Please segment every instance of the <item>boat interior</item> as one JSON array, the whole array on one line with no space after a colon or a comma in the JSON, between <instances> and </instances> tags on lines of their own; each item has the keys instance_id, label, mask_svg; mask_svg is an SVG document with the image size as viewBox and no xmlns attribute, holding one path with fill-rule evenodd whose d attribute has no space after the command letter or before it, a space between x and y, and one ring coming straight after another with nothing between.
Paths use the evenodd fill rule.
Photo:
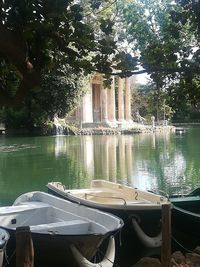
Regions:
<instances>
[{"instance_id":1,"label":"boat interior","mask_svg":"<svg viewBox=\"0 0 200 267\"><path fill-rule=\"evenodd\" d=\"M186 195L188 196L180 196L170 197L170 199L175 206L181 208L182 208L188 211L198 213L199 215L200 211L200 197L199 195L195 196L191 195Z\"/></svg>"},{"instance_id":2,"label":"boat interior","mask_svg":"<svg viewBox=\"0 0 200 267\"><path fill-rule=\"evenodd\" d=\"M103 226L96 223L87 219L63 210L42 202L28 202L20 205L3 207L0 208L0 225L6 228L11 229L15 229L22 226L30 226L31 233L32 232L47 234L54 234L82 235L96 233L102 234L106 231Z\"/></svg>"},{"instance_id":3,"label":"boat interior","mask_svg":"<svg viewBox=\"0 0 200 267\"><path fill-rule=\"evenodd\" d=\"M66 189L64 185L59 182L55 182L51 183L53 187L57 188L57 189L66 194L70 194L75 197L96 202L111 204L127 205L142 204L160 204L168 202L167 198L155 194L119 184L112 183L107 181L99 180L93 180L91 183L91 187L87 189L74 189L70 190Z\"/></svg>"}]
</instances>

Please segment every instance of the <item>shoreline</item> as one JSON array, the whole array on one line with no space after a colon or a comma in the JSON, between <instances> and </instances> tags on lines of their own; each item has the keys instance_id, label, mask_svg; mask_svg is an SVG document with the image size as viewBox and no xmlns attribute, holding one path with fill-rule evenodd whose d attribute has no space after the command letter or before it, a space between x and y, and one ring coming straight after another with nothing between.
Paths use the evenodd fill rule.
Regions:
<instances>
[{"instance_id":1,"label":"shoreline","mask_svg":"<svg viewBox=\"0 0 200 267\"><path fill-rule=\"evenodd\" d=\"M0 135L3 136L45 136L60 135L64 135L68 136L72 135L122 135L141 134L146 133L144 134L159 133L165 133L176 132L176 127L173 125L169 125L165 126L161 125L156 126L140 124L136 124L132 127L119 127L115 128L99 126L99 127L84 128L80 128L67 126L63 126L63 132L58 134L56 133L56 129L54 128L35 128L30 130L22 128L23 129L6 129L4 133Z\"/></svg>"},{"instance_id":2,"label":"shoreline","mask_svg":"<svg viewBox=\"0 0 200 267\"><path fill-rule=\"evenodd\" d=\"M83 128L79 130L78 135L118 135L125 134L127 135L131 134L150 133L157 133L174 132L176 131L176 127L174 126L154 126L154 127L147 125L138 125L132 128L108 128L104 127L94 128Z\"/></svg>"}]
</instances>

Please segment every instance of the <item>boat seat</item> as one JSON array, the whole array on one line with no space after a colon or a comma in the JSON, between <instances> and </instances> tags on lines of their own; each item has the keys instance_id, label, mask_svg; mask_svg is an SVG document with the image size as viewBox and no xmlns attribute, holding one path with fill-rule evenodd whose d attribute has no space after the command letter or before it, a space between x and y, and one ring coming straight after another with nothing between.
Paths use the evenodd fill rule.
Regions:
<instances>
[{"instance_id":1,"label":"boat seat","mask_svg":"<svg viewBox=\"0 0 200 267\"><path fill-rule=\"evenodd\" d=\"M84 234L88 233L90 224L91 223L83 220L72 220L70 221L62 221L44 224L36 225L31 226L30 228L32 232L36 232L54 234L67 234L65 233L72 234Z\"/></svg>"},{"instance_id":2,"label":"boat seat","mask_svg":"<svg viewBox=\"0 0 200 267\"><path fill-rule=\"evenodd\" d=\"M15 213L26 211L34 210L44 208L50 207L51 206L47 204L42 202L27 202L27 205L26 202L22 203L24 204L10 206L2 207L0 209L0 215L10 214Z\"/></svg>"},{"instance_id":3,"label":"boat seat","mask_svg":"<svg viewBox=\"0 0 200 267\"><path fill-rule=\"evenodd\" d=\"M150 202L144 201L127 201L127 204L130 205L143 204L150 204ZM152 203L151 202L151 204L152 204Z\"/></svg>"}]
</instances>

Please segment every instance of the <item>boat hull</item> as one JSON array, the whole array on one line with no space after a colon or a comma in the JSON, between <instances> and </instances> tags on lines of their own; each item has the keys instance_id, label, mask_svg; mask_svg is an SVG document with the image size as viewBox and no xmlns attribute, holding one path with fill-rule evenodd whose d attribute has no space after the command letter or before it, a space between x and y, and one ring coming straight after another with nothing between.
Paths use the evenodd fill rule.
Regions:
<instances>
[{"instance_id":1,"label":"boat hull","mask_svg":"<svg viewBox=\"0 0 200 267\"><path fill-rule=\"evenodd\" d=\"M193 196L187 195L189 196L174 196L169 198L172 203L174 206L185 210L188 211L195 213L200 214L200 196Z\"/></svg>"},{"instance_id":2,"label":"boat hull","mask_svg":"<svg viewBox=\"0 0 200 267\"><path fill-rule=\"evenodd\" d=\"M96 210L83 207L42 192L29 192L17 198L12 206L0 207L0 221L1 227L9 233L10 238L7 244L6 251L8 256L9 266L16 266L16 250L27 249L23 247L21 249L19 242L17 243L20 232L27 237L31 235L33 243L35 266L68 266L79 267L78 263L73 254L72 247L76 249L87 260L91 261L102 244L112 235L119 231L123 225L122 220L109 214Z\"/></svg>"},{"instance_id":3,"label":"boat hull","mask_svg":"<svg viewBox=\"0 0 200 267\"><path fill-rule=\"evenodd\" d=\"M200 244L200 230L199 232L200 226L200 215L196 213L191 212L181 208L175 206L172 210L172 238L174 242L175 246L182 248L186 250L191 250L191 251Z\"/></svg>"},{"instance_id":4,"label":"boat hull","mask_svg":"<svg viewBox=\"0 0 200 267\"><path fill-rule=\"evenodd\" d=\"M33 243L34 251L34 261L37 266L70 266L77 267L79 266L72 253L71 246L73 244L83 256L89 260L91 260L98 250L103 241L107 237L100 235L81 235L83 236L77 235L78 236L72 235L73 236L67 235L41 234L35 233L31 233ZM10 239L7 245L6 250L7 255L10 263L9 266L15 266L15 254L14 252L16 248L16 231L12 229L13 230L3 227L1 228L5 229L10 235Z\"/></svg>"},{"instance_id":5,"label":"boat hull","mask_svg":"<svg viewBox=\"0 0 200 267\"><path fill-rule=\"evenodd\" d=\"M200 244L200 234L199 230L200 226L200 204L199 187L187 195L174 195L169 197L169 198L173 205L172 214L172 237L175 248L178 249L182 248L186 250L192 250Z\"/></svg>"}]
</instances>

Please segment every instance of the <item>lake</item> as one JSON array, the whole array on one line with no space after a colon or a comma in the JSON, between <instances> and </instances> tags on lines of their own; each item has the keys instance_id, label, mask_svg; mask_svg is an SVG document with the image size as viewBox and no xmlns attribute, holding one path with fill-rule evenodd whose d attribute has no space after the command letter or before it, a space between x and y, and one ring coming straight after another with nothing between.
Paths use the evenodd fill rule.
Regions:
<instances>
[{"instance_id":1,"label":"lake","mask_svg":"<svg viewBox=\"0 0 200 267\"><path fill-rule=\"evenodd\" d=\"M50 181L60 181L70 188L83 188L89 186L91 179L103 179L128 184L134 187L147 190L158 190L162 191L166 194L189 191L199 185L200 181L200 127L188 127L185 132L124 135L112 136L61 136L39 137L12 137L0 136L0 205L10 204L20 194L28 191L37 190L47 191L46 184Z\"/></svg>"},{"instance_id":2,"label":"lake","mask_svg":"<svg viewBox=\"0 0 200 267\"><path fill-rule=\"evenodd\" d=\"M141 189L162 191L165 195L180 192L188 192L196 187L200 185L200 127L187 127L185 132L143 134L108 136L59 136L37 137L12 137L0 136L0 206L11 204L18 195L28 191L38 190L47 191L46 184L50 181L60 181L70 188L83 188L89 186L92 179L103 179L127 184ZM137 244L134 244L137 251L137 257L139 257ZM127 262L123 267L128 267Z\"/></svg>"}]
</instances>

